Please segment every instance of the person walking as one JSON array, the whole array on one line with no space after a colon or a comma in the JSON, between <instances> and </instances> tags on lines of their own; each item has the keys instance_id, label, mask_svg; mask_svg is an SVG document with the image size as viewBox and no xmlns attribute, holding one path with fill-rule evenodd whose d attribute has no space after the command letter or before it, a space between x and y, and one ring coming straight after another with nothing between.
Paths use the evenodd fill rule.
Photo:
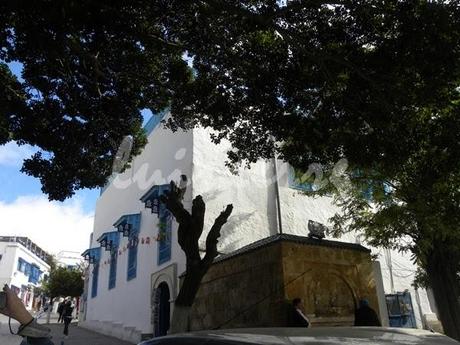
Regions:
<instances>
[{"instance_id":1,"label":"person walking","mask_svg":"<svg viewBox=\"0 0 460 345\"><path fill-rule=\"evenodd\" d=\"M57 311L59 315L58 319L58 323L62 323L64 321L63 318L63 314L65 303L67 301L63 300L65 301L60 302L58 306Z\"/></svg>"},{"instance_id":2,"label":"person walking","mask_svg":"<svg viewBox=\"0 0 460 345\"><path fill-rule=\"evenodd\" d=\"M301 299L299 298L294 298L290 307L289 319L288 322L290 327L304 327L308 328L310 326L310 322L309 320L303 312L302 307Z\"/></svg>"},{"instance_id":3,"label":"person walking","mask_svg":"<svg viewBox=\"0 0 460 345\"><path fill-rule=\"evenodd\" d=\"M68 338L69 330L69 326L72 320L72 317L73 309L71 300L68 300L65 305L64 308L63 314L64 324L64 329L63 334L64 332L64 338L66 339Z\"/></svg>"},{"instance_id":4,"label":"person walking","mask_svg":"<svg viewBox=\"0 0 460 345\"><path fill-rule=\"evenodd\" d=\"M359 307L355 311L355 321L354 326L376 326L380 327L381 325L380 321L374 309L369 306L369 302L365 299L361 299L359 302Z\"/></svg>"}]
</instances>

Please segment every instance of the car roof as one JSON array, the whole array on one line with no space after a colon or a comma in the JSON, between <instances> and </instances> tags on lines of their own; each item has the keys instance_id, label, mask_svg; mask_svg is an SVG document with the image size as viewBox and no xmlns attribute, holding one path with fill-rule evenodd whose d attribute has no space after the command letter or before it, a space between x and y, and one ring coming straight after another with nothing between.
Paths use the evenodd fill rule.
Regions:
<instances>
[{"instance_id":1,"label":"car roof","mask_svg":"<svg viewBox=\"0 0 460 345\"><path fill-rule=\"evenodd\" d=\"M197 344L218 345L258 344L263 345L312 345L316 344L347 345L358 345L362 344L383 345L391 344L424 345L432 344L441 345L451 345L460 343L450 338L437 333L415 329L375 327L322 327L320 328L260 328L236 329L194 332L168 336L154 339L140 344L145 345L193 345Z\"/></svg>"}]
</instances>

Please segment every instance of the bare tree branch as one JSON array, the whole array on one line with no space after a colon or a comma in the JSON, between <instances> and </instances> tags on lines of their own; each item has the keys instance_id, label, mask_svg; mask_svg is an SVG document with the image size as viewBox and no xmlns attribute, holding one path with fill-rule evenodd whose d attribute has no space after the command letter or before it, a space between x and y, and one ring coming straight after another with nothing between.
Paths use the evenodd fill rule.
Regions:
<instances>
[{"instance_id":1,"label":"bare tree branch","mask_svg":"<svg viewBox=\"0 0 460 345\"><path fill-rule=\"evenodd\" d=\"M171 181L170 186L171 186L171 190L160 196L160 200L165 204L167 208L173 215L176 219L179 224L190 224L192 221L192 217L188 211L183 207L180 197L180 190L178 189L173 181Z\"/></svg>"},{"instance_id":2,"label":"bare tree branch","mask_svg":"<svg viewBox=\"0 0 460 345\"><path fill-rule=\"evenodd\" d=\"M226 208L216 219L210 231L207 236L206 243L206 253L203 259L203 263L206 265L211 265L214 259L218 254L217 247L218 239L220 236L220 232L223 225L227 222L228 218L232 212L233 208L233 204L229 204Z\"/></svg>"},{"instance_id":3,"label":"bare tree branch","mask_svg":"<svg viewBox=\"0 0 460 345\"><path fill-rule=\"evenodd\" d=\"M201 195L199 195L193 200L192 207L192 217L194 225L194 231L195 229L194 238L197 242L198 241L202 233L204 225L204 219L206 207Z\"/></svg>"}]
</instances>

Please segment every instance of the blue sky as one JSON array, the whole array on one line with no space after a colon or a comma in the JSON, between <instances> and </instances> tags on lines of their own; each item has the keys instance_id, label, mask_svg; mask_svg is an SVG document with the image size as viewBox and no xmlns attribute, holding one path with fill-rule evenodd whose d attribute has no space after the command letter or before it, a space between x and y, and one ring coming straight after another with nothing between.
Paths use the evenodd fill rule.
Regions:
<instances>
[{"instance_id":1,"label":"blue sky","mask_svg":"<svg viewBox=\"0 0 460 345\"><path fill-rule=\"evenodd\" d=\"M100 193L99 189L78 191L73 197L63 202L49 202L46 195L42 193L40 181L20 172L22 161L32 155L37 149L27 145L19 146L12 141L0 147L0 217L5 220L0 229L0 235L27 236L44 249L55 254L61 250L68 250L82 253L88 246L89 235L92 231L95 208L97 199ZM13 73L22 81L20 77L22 66L18 63L10 63L9 66ZM143 111L144 123L151 117L151 111Z\"/></svg>"},{"instance_id":2,"label":"blue sky","mask_svg":"<svg viewBox=\"0 0 460 345\"><path fill-rule=\"evenodd\" d=\"M0 201L8 203L14 202L18 197L28 195L43 195L46 197L41 191L41 185L38 179L29 176L20 172L21 164L23 158L27 158L29 152L33 152L30 147L19 147L13 143L10 143L5 146L0 148L0 181L2 181L2 187L0 193ZM81 203L85 212L93 212L95 207L96 200L99 195L99 190L79 190L73 198L78 198Z\"/></svg>"}]
</instances>

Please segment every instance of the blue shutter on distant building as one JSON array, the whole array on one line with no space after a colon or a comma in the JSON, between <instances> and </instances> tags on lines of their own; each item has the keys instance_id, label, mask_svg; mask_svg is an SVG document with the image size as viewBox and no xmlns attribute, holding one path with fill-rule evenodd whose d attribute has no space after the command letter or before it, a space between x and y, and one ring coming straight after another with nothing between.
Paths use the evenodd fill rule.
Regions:
<instances>
[{"instance_id":1,"label":"blue shutter on distant building","mask_svg":"<svg viewBox=\"0 0 460 345\"><path fill-rule=\"evenodd\" d=\"M30 273L28 281L33 284L37 284L39 281L40 276L42 272L40 270L38 266L34 264L30 265Z\"/></svg>"},{"instance_id":2,"label":"blue shutter on distant building","mask_svg":"<svg viewBox=\"0 0 460 345\"><path fill-rule=\"evenodd\" d=\"M24 260L22 258L18 258L17 270L21 272L24 272Z\"/></svg>"}]
</instances>

